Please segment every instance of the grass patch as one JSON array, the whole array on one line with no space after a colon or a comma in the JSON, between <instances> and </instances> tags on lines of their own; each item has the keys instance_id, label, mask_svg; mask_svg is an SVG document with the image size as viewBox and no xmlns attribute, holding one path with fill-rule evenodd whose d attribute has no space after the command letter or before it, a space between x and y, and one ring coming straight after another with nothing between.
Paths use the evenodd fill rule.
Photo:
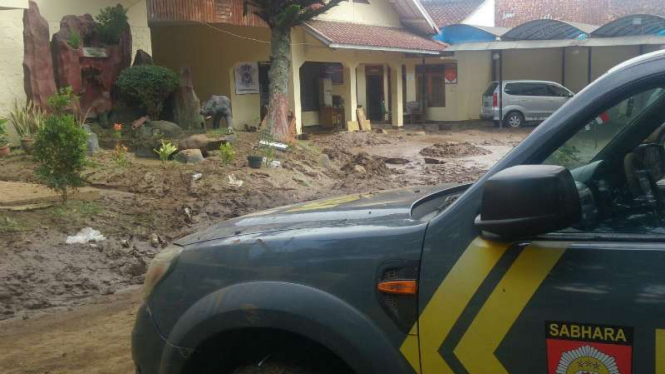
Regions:
<instances>
[{"instance_id":1,"label":"grass patch","mask_svg":"<svg viewBox=\"0 0 665 374\"><path fill-rule=\"evenodd\" d=\"M20 220L15 219L5 215L0 215L0 233L18 232L22 231L26 231L30 229L28 224Z\"/></svg>"},{"instance_id":2,"label":"grass patch","mask_svg":"<svg viewBox=\"0 0 665 374\"><path fill-rule=\"evenodd\" d=\"M93 216L100 214L102 210L101 206L95 202L73 201L69 201L63 205L52 208L51 214L56 218L73 217L87 219Z\"/></svg>"}]
</instances>

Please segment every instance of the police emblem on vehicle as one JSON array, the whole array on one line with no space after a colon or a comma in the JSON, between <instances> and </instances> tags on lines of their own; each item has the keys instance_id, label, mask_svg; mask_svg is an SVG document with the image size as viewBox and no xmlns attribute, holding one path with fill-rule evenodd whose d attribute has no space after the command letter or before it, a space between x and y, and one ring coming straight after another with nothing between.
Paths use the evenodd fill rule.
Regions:
<instances>
[{"instance_id":1,"label":"police emblem on vehicle","mask_svg":"<svg viewBox=\"0 0 665 374\"><path fill-rule=\"evenodd\" d=\"M633 333L632 328L627 327L585 324L562 322L546 322L547 349L548 363L548 374L632 374L632 357Z\"/></svg>"}]
</instances>

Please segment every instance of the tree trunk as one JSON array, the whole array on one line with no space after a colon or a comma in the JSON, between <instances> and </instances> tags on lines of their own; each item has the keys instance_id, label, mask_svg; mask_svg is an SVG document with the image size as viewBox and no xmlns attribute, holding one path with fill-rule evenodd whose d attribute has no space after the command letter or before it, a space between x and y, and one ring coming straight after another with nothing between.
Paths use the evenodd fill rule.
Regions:
<instances>
[{"instance_id":1,"label":"tree trunk","mask_svg":"<svg viewBox=\"0 0 665 374\"><path fill-rule=\"evenodd\" d=\"M290 136L288 119L289 109L289 71L291 64L291 51L290 47L291 43L290 28L282 29L277 27L272 29L271 42L271 64L269 72L269 104L267 116L267 131L269 131L275 140L282 141L288 140Z\"/></svg>"}]
</instances>

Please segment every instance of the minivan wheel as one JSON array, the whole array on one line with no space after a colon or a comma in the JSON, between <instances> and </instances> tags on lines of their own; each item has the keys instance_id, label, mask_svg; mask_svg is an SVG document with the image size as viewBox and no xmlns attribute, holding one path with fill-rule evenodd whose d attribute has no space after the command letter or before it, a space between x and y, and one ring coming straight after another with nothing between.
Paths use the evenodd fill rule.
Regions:
<instances>
[{"instance_id":1,"label":"minivan wheel","mask_svg":"<svg viewBox=\"0 0 665 374\"><path fill-rule=\"evenodd\" d=\"M517 112L511 112L506 116L505 121L505 125L512 128L518 128L524 125L524 117L521 113Z\"/></svg>"}]
</instances>

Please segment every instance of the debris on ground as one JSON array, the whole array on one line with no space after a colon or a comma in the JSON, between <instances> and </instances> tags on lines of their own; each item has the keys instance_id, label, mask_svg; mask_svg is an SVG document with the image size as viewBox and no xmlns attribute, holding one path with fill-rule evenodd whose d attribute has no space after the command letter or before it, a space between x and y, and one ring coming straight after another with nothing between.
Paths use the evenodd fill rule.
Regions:
<instances>
[{"instance_id":1,"label":"debris on ground","mask_svg":"<svg viewBox=\"0 0 665 374\"><path fill-rule=\"evenodd\" d=\"M239 180L233 174L229 174L231 175L228 175L228 184L233 187L238 188L242 187L245 181Z\"/></svg>"},{"instance_id":2,"label":"debris on ground","mask_svg":"<svg viewBox=\"0 0 665 374\"><path fill-rule=\"evenodd\" d=\"M377 156L371 156L365 152L360 152L351 158L351 160L344 165L340 170L350 173L356 172L363 173L369 173L378 176L392 175L393 171L385 165L386 164L382 158ZM360 165L360 168L356 167Z\"/></svg>"},{"instance_id":3,"label":"debris on ground","mask_svg":"<svg viewBox=\"0 0 665 374\"><path fill-rule=\"evenodd\" d=\"M420 151L420 155L438 158L455 158L486 155L491 153L491 151L477 146L468 142L448 142L444 143L438 143L423 149Z\"/></svg>"},{"instance_id":4,"label":"debris on ground","mask_svg":"<svg viewBox=\"0 0 665 374\"><path fill-rule=\"evenodd\" d=\"M394 158L385 158L384 161L386 164L397 165L403 165L408 164L411 162L409 160L402 158L392 157Z\"/></svg>"},{"instance_id":5,"label":"debris on ground","mask_svg":"<svg viewBox=\"0 0 665 374\"><path fill-rule=\"evenodd\" d=\"M276 142L270 142L268 141L262 140L258 143L262 146L265 146L282 151L287 151L289 147L287 144L280 143Z\"/></svg>"},{"instance_id":6,"label":"debris on ground","mask_svg":"<svg viewBox=\"0 0 665 374\"><path fill-rule=\"evenodd\" d=\"M425 157L424 160L425 164L444 164L445 162L441 160L433 158Z\"/></svg>"},{"instance_id":7,"label":"debris on ground","mask_svg":"<svg viewBox=\"0 0 665 374\"><path fill-rule=\"evenodd\" d=\"M100 231L92 229L91 227L86 227L73 236L68 236L66 239L66 244L85 244L93 242L95 243L103 241L107 239L102 235Z\"/></svg>"}]
</instances>

